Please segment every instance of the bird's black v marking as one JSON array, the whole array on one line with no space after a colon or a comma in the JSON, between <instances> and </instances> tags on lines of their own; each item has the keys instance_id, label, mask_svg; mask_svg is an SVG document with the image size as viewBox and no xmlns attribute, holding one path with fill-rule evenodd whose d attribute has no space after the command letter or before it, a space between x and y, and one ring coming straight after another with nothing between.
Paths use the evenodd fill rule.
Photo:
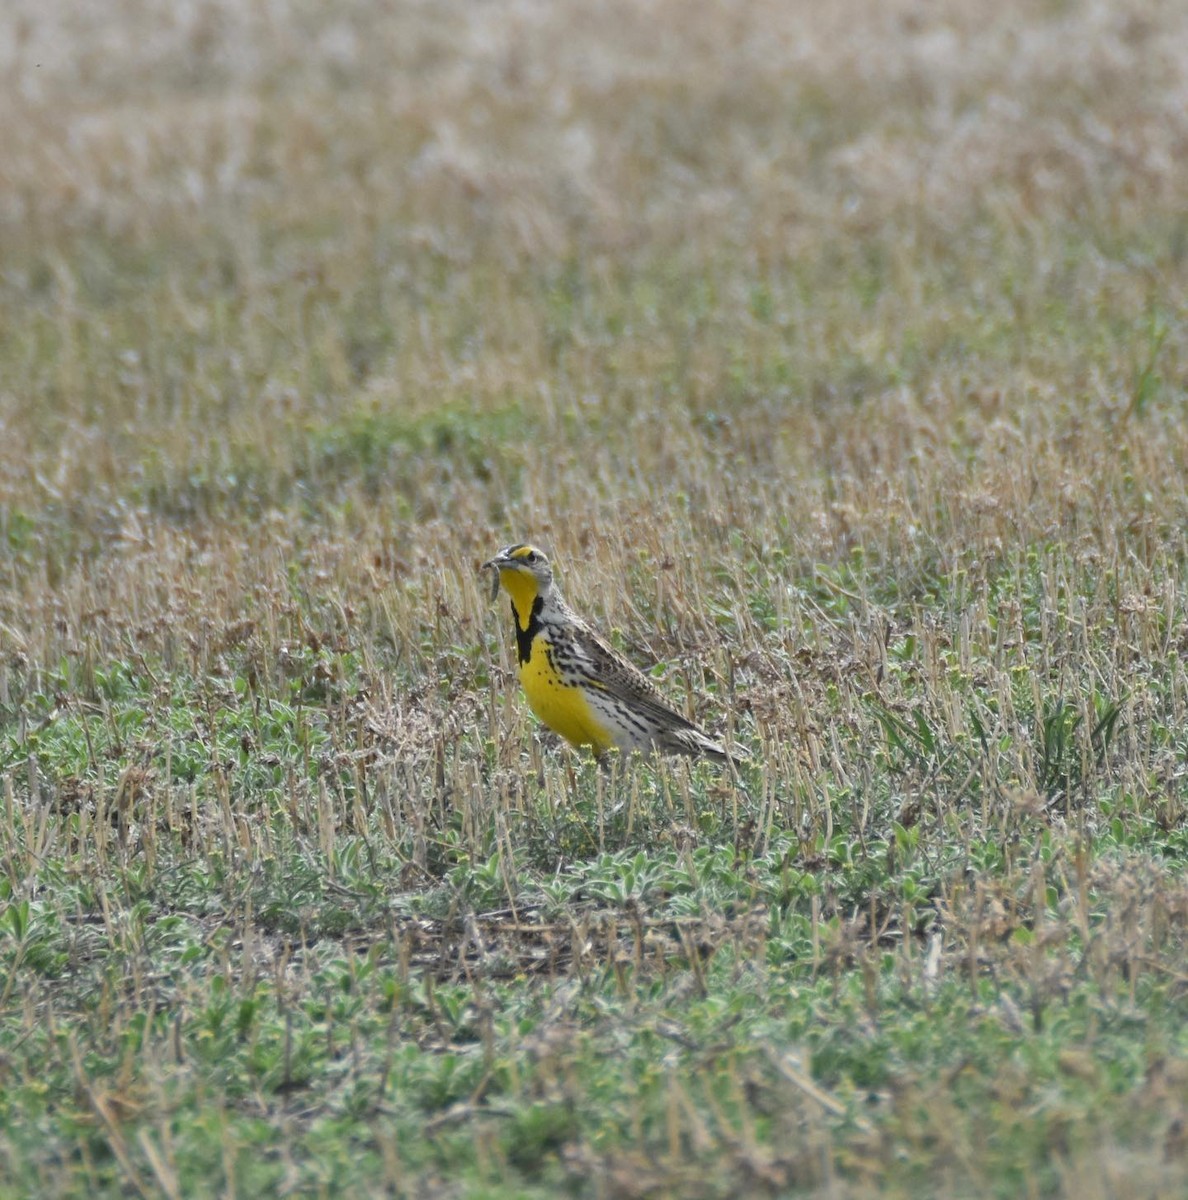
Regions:
<instances>
[{"instance_id":1,"label":"bird's black v marking","mask_svg":"<svg viewBox=\"0 0 1188 1200\"><path fill-rule=\"evenodd\" d=\"M518 661L522 664L526 663L531 657L532 643L541 628L540 614L543 609L543 599L538 596L534 600L527 624L523 623L513 600L512 607L515 620Z\"/></svg>"}]
</instances>

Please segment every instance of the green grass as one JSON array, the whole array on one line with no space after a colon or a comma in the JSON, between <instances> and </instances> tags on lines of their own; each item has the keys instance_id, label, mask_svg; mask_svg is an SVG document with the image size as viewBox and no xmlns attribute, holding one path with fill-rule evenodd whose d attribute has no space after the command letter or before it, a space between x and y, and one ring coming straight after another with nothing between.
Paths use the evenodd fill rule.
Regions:
<instances>
[{"instance_id":1,"label":"green grass","mask_svg":"<svg viewBox=\"0 0 1188 1200\"><path fill-rule=\"evenodd\" d=\"M617 6L596 20L572 2L528 15L504 4L269 12L234 3L171 20L135 2L113 17L59 0L19 25L12 61L16 115L0 135L0 568L0 1195L706 1198L756 1196L1178 1197L1184 1193L1188 1018L1188 599L1184 162L1178 12L1140 0L1124 9L952 3L922 14L872 6ZM534 726L517 691L503 605L492 606L477 567L500 545L529 537L552 550L567 597L695 717L750 753L736 776L699 763L626 761L602 770Z\"/></svg>"}]
</instances>

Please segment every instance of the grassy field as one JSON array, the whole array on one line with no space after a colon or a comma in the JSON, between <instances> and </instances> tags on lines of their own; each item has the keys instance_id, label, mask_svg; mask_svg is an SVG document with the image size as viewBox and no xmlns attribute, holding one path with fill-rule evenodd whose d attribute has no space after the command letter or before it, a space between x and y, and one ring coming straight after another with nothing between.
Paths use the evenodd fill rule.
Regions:
<instances>
[{"instance_id":1,"label":"grassy field","mask_svg":"<svg viewBox=\"0 0 1188 1200\"><path fill-rule=\"evenodd\" d=\"M0 1196L542 1198L1182 1197L1188 1177L1188 13L1166 0L748 3L308 0L9 0L0 20L0 960ZM513 539L549 547L567 597L698 721L751 753L738 779L707 764L629 761L603 771L535 726L516 690L506 601L492 605L478 564Z\"/></svg>"}]
</instances>

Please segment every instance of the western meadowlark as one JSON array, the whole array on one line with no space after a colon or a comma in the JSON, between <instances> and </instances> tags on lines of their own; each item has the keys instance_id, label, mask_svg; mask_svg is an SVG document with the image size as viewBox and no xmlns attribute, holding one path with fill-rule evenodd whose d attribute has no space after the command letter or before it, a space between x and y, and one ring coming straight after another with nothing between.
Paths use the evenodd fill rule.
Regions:
<instances>
[{"instance_id":1,"label":"western meadowlark","mask_svg":"<svg viewBox=\"0 0 1188 1200\"><path fill-rule=\"evenodd\" d=\"M730 762L728 752L669 706L649 679L602 641L559 595L547 555L531 545L519 544L506 547L482 567L494 571L493 600L501 585L509 595L513 614L520 678L531 709L544 724L576 746L590 745L598 757L610 750L676 753Z\"/></svg>"}]
</instances>

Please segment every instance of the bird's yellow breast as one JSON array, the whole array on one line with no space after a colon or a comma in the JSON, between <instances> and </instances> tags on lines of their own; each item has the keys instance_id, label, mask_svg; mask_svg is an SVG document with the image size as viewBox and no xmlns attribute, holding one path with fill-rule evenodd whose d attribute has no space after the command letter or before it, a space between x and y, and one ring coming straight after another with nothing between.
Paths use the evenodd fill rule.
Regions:
<instances>
[{"instance_id":1,"label":"bird's yellow breast","mask_svg":"<svg viewBox=\"0 0 1188 1200\"><path fill-rule=\"evenodd\" d=\"M598 755L609 749L615 744L610 732L597 716L580 688L564 683L550 661L548 643L544 637L538 636L533 641L530 657L519 665L520 679L530 706L539 719L552 730L576 746L590 745Z\"/></svg>"}]
</instances>

